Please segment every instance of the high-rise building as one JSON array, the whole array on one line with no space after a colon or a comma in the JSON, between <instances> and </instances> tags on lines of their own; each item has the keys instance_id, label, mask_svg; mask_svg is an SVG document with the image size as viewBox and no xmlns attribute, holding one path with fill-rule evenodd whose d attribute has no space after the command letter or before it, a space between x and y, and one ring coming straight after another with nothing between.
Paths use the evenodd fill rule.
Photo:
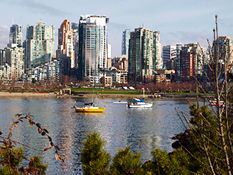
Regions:
<instances>
[{"instance_id":1,"label":"high-rise building","mask_svg":"<svg viewBox=\"0 0 233 175\"><path fill-rule=\"evenodd\" d=\"M196 77L199 81L204 81L202 80L203 76L203 68L204 70L203 64L206 57L206 49L202 47L197 43L193 43L191 44L185 44L181 51L180 52L180 81L183 82L190 82L195 80Z\"/></svg>"},{"instance_id":2,"label":"high-rise building","mask_svg":"<svg viewBox=\"0 0 233 175\"><path fill-rule=\"evenodd\" d=\"M122 40L122 55L128 55L129 44L130 34L131 31L128 29L127 29L123 31Z\"/></svg>"},{"instance_id":3,"label":"high-rise building","mask_svg":"<svg viewBox=\"0 0 233 175\"><path fill-rule=\"evenodd\" d=\"M79 43L79 23L72 23L73 35L73 43L75 59L75 68L78 68L78 57Z\"/></svg>"},{"instance_id":4,"label":"high-rise building","mask_svg":"<svg viewBox=\"0 0 233 175\"><path fill-rule=\"evenodd\" d=\"M155 69L161 69L162 67L161 48L160 37L159 32L155 31L152 31L146 28L138 28L133 32L131 32L131 34L129 42L129 47L128 68L129 80L128 82L136 83L144 82L146 78L147 79L153 79Z\"/></svg>"},{"instance_id":5,"label":"high-rise building","mask_svg":"<svg viewBox=\"0 0 233 175\"><path fill-rule=\"evenodd\" d=\"M233 42L229 36L219 36L218 38L218 42L217 44L217 40L213 41L213 51L217 53L218 50L219 58L217 59L219 59L219 63L223 65L224 65L224 61L226 61L227 67L227 72L230 68L230 66L233 62L233 56L232 52L233 48ZM223 78L223 74L222 76L219 78ZM217 48L218 45L218 49Z\"/></svg>"},{"instance_id":6,"label":"high-rise building","mask_svg":"<svg viewBox=\"0 0 233 175\"><path fill-rule=\"evenodd\" d=\"M167 65L167 61L172 60L170 59L175 59L176 57L176 46L172 45L165 45L167 46L163 46L163 67L165 67L166 69Z\"/></svg>"},{"instance_id":7,"label":"high-rise building","mask_svg":"<svg viewBox=\"0 0 233 175\"><path fill-rule=\"evenodd\" d=\"M59 29L58 30L58 46L57 53L56 55L58 59L60 56L61 55L65 55L71 59L71 68L74 68L75 66L75 57L73 43L73 29L71 27L71 23L67 21L69 20L64 20Z\"/></svg>"},{"instance_id":8,"label":"high-rise building","mask_svg":"<svg viewBox=\"0 0 233 175\"><path fill-rule=\"evenodd\" d=\"M180 81L183 82L192 82L194 79L194 63L193 54L192 54L188 51L187 53L187 50L183 50L181 51L180 66Z\"/></svg>"},{"instance_id":9,"label":"high-rise building","mask_svg":"<svg viewBox=\"0 0 233 175\"><path fill-rule=\"evenodd\" d=\"M107 37L107 24L109 19L105 16L85 15L80 17L79 26L79 49L78 66L79 72L78 70L78 75L80 80L85 80L83 79L88 78L92 83L95 81L99 82L100 78L103 76L101 72L101 69L105 69L107 66L107 44L108 46Z\"/></svg>"},{"instance_id":10,"label":"high-rise building","mask_svg":"<svg viewBox=\"0 0 233 175\"><path fill-rule=\"evenodd\" d=\"M51 60L54 55L55 39L55 30L54 26L45 26L45 24L41 19L37 24L36 26L27 26L27 32L25 46L25 68L32 67L34 67L40 64L51 61Z\"/></svg>"},{"instance_id":11,"label":"high-rise building","mask_svg":"<svg viewBox=\"0 0 233 175\"><path fill-rule=\"evenodd\" d=\"M0 79L3 80L21 79L24 72L24 48L22 47L23 33L23 29L20 25L14 24L10 29L9 40L9 44L7 44L7 47L1 50L0 51L0 65L2 65L1 68L1 75Z\"/></svg>"},{"instance_id":12,"label":"high-rise building","mask_svg":"<svg viewBox=\"0 0 233 175\"><path fill-rule=\"evenodd\" d=\"M0 49L0 65L2 65L6 62L5 57L5 50L4 49Z\"/></svg>"},{"instance_id":13,"label":"high-rise building","mask_svg":"<svg viewBox=\"0 0 233 175\"><path fill-rule=\"evenodd\" d=\"M175 67L175 76L176 82L180 82L180 52L182 49L182 44L176 44L176 58L175 62L176 66Z\"/></svg>"},{"instance_id":14,"label":"high-rise building","mask_svg":"<svg viewBox=\"0 0 233 175\"><path fill-rule=\"evenodd\" d=\"M17 44L18 46L22 46L23 38L23 29L20 25L14 24L16 25L12 25L12 27L10 27L9 42L9 44Z\"/></svg>"},{"instance_id":15,"label":"high-rise building","mask_svg":"<svg viewBox=\"0 0 233 175\"><path fill-rule=\"evenodd\" d=\"M15 79L19 79L22 77L24 70L24 51L23 47L17 46L17 44L8 44L8 47L7 47L2 50L0 50L0 53L2 53L0 57L0 65L3 65L4 67L8 67L11 69L8 69L7 77L10 79L14 78Z\"/></svg>"}]
</instances>

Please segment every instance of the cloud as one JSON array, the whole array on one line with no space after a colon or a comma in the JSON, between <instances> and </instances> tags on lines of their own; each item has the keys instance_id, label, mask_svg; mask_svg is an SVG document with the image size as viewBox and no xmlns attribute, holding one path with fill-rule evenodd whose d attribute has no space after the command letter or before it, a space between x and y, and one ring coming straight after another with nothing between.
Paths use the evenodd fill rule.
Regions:
<instances>
[{"instance_id":1,"label":"cloud","mask_svg":"<svg viewBox=\"0 0 233 175\"><path fill-rule=\"evenodd\" d=\"M59 10L55 8L48 6L47 5L35 2L34 2L31 0L23 0L20 2L18 2L18 4L24 7L26 7L33 11L34 12L43 14L47 13L46 14L57 16L62 16L68 14L65 11Z\"/></svg>"},{"instance_id":2,"label":"cloud","mask_svg":"<svg viewBox=\"0 0 233 175\"><path fill-rule=\"evenodd\" d=\"M120 30L120 31L127 28L128 25L119 23L110 23L109 22L108 27L115 30Z\"/></svg>"},{"instance_id":3,"label":"cloud","mask_svg":"<svg viewBox=\"0 0 233 175\"><path fill-rule=\"evenodd\" d=\"M8 42L9 42L9 33L10 29L7 25L1 24L0 25L0 49L5 48L6 47Z\"/></svg>"},{"instance_id":4,"label":"cloud","mask_svg":"<svg viewBox=\"0 0 233 175\"><path fill-rule=\"evenodd\" d=\"M4 34L1 34L0 37L0 49L2 49L6 47L9 39L9 36Z\"/></svg>"},{"instance_id":5,"label":"cloud","mask_svg":"<svg viewBox=\"0 0 233 175\"><path fill-rule=\"evenodd\" d=\"M218 18L218 25L220 26L231 27L232 29L233 25L233 16L229 17L223 18Z\"/></svg>"},{"instance_id":6,"label":"cloud","mask_svg":"<svg viewBox=\"0 0 233 175\"><path fill-rule=\"evenodd\" d=\"M10 30L10 29L7 25L1 24L0 25L0 32L9 32Z\"/></svg>"},{"instance_id":7,"label":"cloud","mask_svg":"<svg viewBox=\"0 0 233 175\"><path fill-rule=\"evenodd\" d=\"M209 33L205 31L192 32L186 31L178 31L174 32L169 32L168 35L170 35L166 37L165 41L162 42L173 44L171 45L182 42L183 44L194 43L198 42L201 46L207 47L208 45L207 39L210 40L211 43L212 39L213 36Z\"/></svg>"}]
</instances>

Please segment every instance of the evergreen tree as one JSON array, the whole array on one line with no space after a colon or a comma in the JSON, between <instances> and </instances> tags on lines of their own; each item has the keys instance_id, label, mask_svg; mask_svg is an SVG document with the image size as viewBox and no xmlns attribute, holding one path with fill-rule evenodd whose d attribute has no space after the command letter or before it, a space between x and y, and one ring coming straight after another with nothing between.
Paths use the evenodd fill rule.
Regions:
<instances>
[{"instance_id":1,"label":"evergreen tree","mask_svg":"<svg viewBox=\"0 0 233 175\"><path fill-rule=\"evenodd\" d=\"M105 146L105 142L101 139L100 134L93 132L95 133L92 133L88 134L87 138L83 145L84 148L83 149L81 152L81 161L83 165L82 166L84 170L84 174L87 175L96 175L96 174L100 175L104 175L108 174L107 172L110 160L111 157L109 153L108 153L102 148Z\"/></svg>"},{"instance_id":2,"label":"evergreen tree","mask_svg":"<svg viewBox=\"0 0 233 175\"><path fill-rule=\"evenodd\" d=\"M142 166L141 157L141 153L139 152L136 154L135 154L130 150L130 146L129 146L124 149L119 149L113 159L113 161L110 166L110 174L119 175L128 175L132 174L137 175L141 175L142 173L141 164Z\"/></svg>"}]
</instances>

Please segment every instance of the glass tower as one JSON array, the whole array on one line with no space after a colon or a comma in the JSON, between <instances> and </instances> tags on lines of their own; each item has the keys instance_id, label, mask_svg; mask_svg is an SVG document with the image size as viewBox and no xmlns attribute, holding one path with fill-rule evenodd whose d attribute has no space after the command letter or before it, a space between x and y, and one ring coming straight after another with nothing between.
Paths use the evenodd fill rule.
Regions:
<instances>
[{"instance_id":1,"label":"glass tower","mask_svg":"<svg viewBox=\"0 0 233 175\"><path fill-rule=\"evenodd\" d=\"M17 44L17 46L22 46L23 36L23 29L20 25L14 24L16 25L12 25L12 27L10 27L9 42L9 44Z\"/></svg>"},{"instance_id":2,"label":"glass tower","mask_svg":"<svg viewBox=\"0 0 233 175\"><path fill-rule=\"evenodd\" d=\"M105 69L107 66L107 44L108 46L107 39L107 24L109 19L105 16L85 15L80 17L79 26L79 56L78 61L79 75L79 79L81 80L88 79L93 83L94 81L99 82L100 77L102 77L101 69Z\"/></svg>"},{"instance_id":3,"label":"glass tower","mask_svg":"<svg viewBox=\"0 0 233 175\"><path fill-rule=\"evenodd\" d=\"M131 30L127 29L123 31L122 40L122 55L128 55L129 43L130 35L130 31Z\"/></svg>"},{"instance_id":4,"label":"glass tower","mask_svg":"<svg viewBox=\"0 0 233 175\"><path fill-rule=\"evenodd\" d=\"M165 67L166 69L167 65L167 61L172 60L170 59L175 59L176 57L176 46L172 45L165 45L167 46L163 46L163 67Z\"/></svg>"}]
</instances>

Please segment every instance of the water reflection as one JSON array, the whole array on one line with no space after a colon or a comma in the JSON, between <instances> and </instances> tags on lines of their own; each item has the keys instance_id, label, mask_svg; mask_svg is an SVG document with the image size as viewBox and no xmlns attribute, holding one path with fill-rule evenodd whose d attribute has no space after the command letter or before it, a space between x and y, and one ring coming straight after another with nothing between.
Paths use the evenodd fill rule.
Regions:
<instances>
[{"instance_id":1,"label":"water reflection","mask_svg":"<svg viewBox=\"0 0 233 175\"><path fill-rule=\"evenodd\" d=\"M0 116L1 122L0 127L2 132L8 130L10 121L16 113L30 113L34 115L34 121L40 123L48 129L50 135L53 139L54 143L60 147L61 151L61 155L65 158L65 162L61 164L60 162L55 160L53 151L47 152L36 152L32 150L26 150L26 154L29 156L41 154L44 162L48 163L48 174L82 174L80 159L80 152L82 149L82 144L89 132L95 131L100 133L102 138L107 141L105 149L114 156L117 149L128 146L135 152L141 151L142 160L147 160L151 158L151 151L158 147L171 151L172 136L184 131L182 124L177 116L174 108L179 106L188 116L189 110L187 101L168 99L170 100L155 99L153 102L154 106L150 109L137 109L127 108L125 104L114 104L115 99L94 99L96 104L99 106L107 107L103 114L89 114L77 113L71 108L77 102L83 102L93 100L91 99L77 98L61 99L51 98L47 99L39 98L2 98L0 101ZM23 143L42 149L48 146L49 142L44 138L37 134L36 128L29 128L27 123L25 122L15 129L13 138Z\"/></svg>"}]
</instances>

